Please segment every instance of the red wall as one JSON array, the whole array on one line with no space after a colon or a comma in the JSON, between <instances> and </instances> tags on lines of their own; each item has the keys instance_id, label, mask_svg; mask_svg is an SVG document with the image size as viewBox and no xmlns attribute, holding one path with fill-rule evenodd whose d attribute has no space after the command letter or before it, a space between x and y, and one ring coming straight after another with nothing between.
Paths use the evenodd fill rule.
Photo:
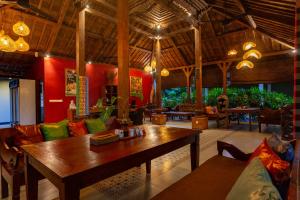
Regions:
<instances>
[{"instance_id":1,"label":"red wall","mask_svg":"<svg viewBox=\"0 0 300 200\"><path fill-rule=\"evenodd\" d=\"M55 58L45 58L43 63L43 60L39 60L36 67L43 68L40 72L42 72L44 76L44 102L45 122L56 122L65 119L67 116L67 111L70 101L77 99L74 97L69 97L65 96L65 68L75 69L76 64L75 60L71 60ZM104 87L107 84L106 75L108 71L117 71L117 68L111 65L101 64L87 64L86 71L89 81L89 106L96 105L97 99L105 96ZM152 85L152 76L148 74L143 73L143 71L136 69L130 69L130 76L135 76L142 77L143 81L143 94L144 98L142 102L139 98L134 97L130 97L130 100L135 99L138 106L144 105L149 102L151 89ZM63 100L63 102L55 103L51 103L48 101L52 99L59 100ZM35 76L38 78L42 77L41 73L37 73ZM117 86L117 77L114 82Z\"/></svg>"}]
</instances>

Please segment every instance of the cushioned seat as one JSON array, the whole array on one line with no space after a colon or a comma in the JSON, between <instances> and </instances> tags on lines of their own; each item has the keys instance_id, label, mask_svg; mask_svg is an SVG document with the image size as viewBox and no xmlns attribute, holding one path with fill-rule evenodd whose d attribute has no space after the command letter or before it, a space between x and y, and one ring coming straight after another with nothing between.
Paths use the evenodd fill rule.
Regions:
<instances>
[{"instance_id":1,"label":"cushioned seat","mask_svg":"<svg viewBox=\"0 0 300 200\"><path fill-rule=\"evenodd\" d=\"M171 186L157 195L152 199L174 200L178 199L193 200L205 199L210 200L218 200L224 199L230 191L235 182L242 172L246 166L247 162L221 156L217 155L209 159L193 172Z\"/></svg>"}]
</instances>

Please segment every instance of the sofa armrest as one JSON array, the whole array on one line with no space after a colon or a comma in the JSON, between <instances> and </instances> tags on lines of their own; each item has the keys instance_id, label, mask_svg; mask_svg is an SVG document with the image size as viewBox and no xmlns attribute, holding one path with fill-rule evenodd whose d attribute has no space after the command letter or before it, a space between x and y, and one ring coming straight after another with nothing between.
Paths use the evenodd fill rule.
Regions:
<instances>
[{"instance_id":1,"label":"sofa armrest","mask_svg":"<svg viewBox=\"0 0 300 200\"><path fill-rule=\"evenodd\" d=\"M22 158L23 154L18 148L14 146L10 147L6 142L2 141L0 143L0 151L1 163L5 163L7 165L12 168L17 168L18 166L19 160Z\"/></svg>"},{"instance_id":2,"label":"sofa armrest","mask_svg":"<svg viewBox=\"0 0 300 200\"><path fill-rule=\"evenodd\" d=\"M217 141L217 145L218 155L223 155L223 151L225 150L229 152L234 158L242 161L246 161L250 158L251 154L252 153L247 154L243 152L239 149L233 145L225 142L219 141Z\"/></svg>"}]
</instances>

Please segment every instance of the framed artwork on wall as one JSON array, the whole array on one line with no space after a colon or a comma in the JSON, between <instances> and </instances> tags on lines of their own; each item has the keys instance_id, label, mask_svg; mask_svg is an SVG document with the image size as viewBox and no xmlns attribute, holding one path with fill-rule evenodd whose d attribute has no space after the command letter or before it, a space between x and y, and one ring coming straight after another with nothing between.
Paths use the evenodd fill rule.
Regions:
<instances>
[{"instance_id":1,"label":"framed artwork on wall","mask_svg":"<svg viewBox=\"0 0 300 200\"><path fill-rule=\"evenodd\" d=\"M76 71L72 69L66 69L65 72L65 95L68 96L76 96Z\"/></svg>"},{"instance_id":2,"label":"framed artwork on wall","mask_svg":"<svg viewBox=\"0 0 300 200\"><path fill-rule=\"evenodd\" d=\"M143 97L143 85L142 78L140 77L130 76L130 95L135 97L139 97L142 101Z\"/></svg>"}]
</instances>

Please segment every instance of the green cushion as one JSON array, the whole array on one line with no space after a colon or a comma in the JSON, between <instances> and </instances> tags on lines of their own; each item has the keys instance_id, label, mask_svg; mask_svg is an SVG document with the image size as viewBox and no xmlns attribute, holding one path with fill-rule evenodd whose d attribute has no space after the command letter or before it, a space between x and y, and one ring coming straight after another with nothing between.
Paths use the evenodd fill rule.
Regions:
<instances>
[{"instance_id":1,"label":"green cushion","mask_svg":"<svg viewBox=\"0 0 300 200\"><path fill-rule=\"evenodd\" d=\"M105 124L101 119L97 118L98 119L88 119L85 121L89 132L90 134L104 131L106 130Z\"/></svg>"},{"instance_id":2,"label":"green cushion","mask_svg":"<svg viewBox=\"0 0 300 200\"><path fill-rule=\"evenodd\" d=\"M41 125L41 129L45 139L45 141L49 141L53 140L66 138L69 137L68 132L67 126L68 122L68 120L64 120L57 123L45 124Z\"/></svg>"},{"instance_id":3,"label":"green cushion","mask_svg":"<svg viewBox=\"0 0 300 200\"><path fill-rule=\"evenodd\" d=\"M268 200L280 200L282 199L279 193L273 184L271 179L267 171L263 165L259 158L254 158L244 170L237 180L229 193L226 198L226 200L242 200L240 199L247 200L255 199Z\"/></svg>"}]
</instances>

